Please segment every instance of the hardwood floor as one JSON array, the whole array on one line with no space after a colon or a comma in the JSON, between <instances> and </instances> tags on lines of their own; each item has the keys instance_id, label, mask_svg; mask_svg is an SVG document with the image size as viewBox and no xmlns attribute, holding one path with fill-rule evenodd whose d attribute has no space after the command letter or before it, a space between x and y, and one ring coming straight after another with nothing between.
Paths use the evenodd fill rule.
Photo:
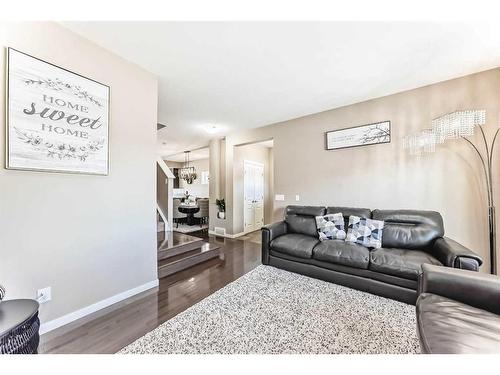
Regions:
<instances>
[{"instance_id":1,"label":"hardwood floor","mask_svg":"<svg viewBox=\"0 0 500 375\"><path fill-rule=\"evenodd\" d=\"M206 297L261 264L260 230L238 239L226 239L211 237L207 241L221 246L225 259L213 259L186 270L161 279L158 288L140 294L41 336L39 353L115 353L125 346Z\"/></svg>"}]
</instances>

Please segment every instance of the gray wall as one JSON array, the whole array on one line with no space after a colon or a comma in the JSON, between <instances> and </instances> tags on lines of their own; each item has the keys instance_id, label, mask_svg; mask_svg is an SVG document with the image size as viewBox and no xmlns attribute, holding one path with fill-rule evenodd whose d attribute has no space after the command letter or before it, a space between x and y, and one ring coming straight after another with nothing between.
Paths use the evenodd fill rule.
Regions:
<instances>
[{"instance_id":1,"label":"gray wall","mask_svg":"<svg viewBox=\"0 0 500 375\"><path fill-rule=\"evenodd\" d=\"M0 169L0 283L6 286L8 298L34 298L37 288L52 286L52 301L41 306L41 321L46 322L157 279L155 211L157 82L153 75L54 23L32 23L12 24L0 23L0 46L10 46L106 84L111 87L110 120L110 176L98 176L31 172ZM5 99L2 89L0 105L3 114ZM0 145L5 145L4 132L0 131ZM3 57L0 61L0 71L5 70ZM2 73L0 86L4 87L4 77Z\"/></svg>"},{"instance_id":2,"label":"gray wall","mask_svg":"<svg viewBox=\"0 0 500 375\"><path fill-rule=\"evenodd\" d=\"M260 128L236 132L226 136L224 165L227 177L224 182L226 188L227 218L224 223L228 233L234 233L237 220L233 202L233 172L234 146L241 144L274 138L274 193L285 195L285 201L274 201L274 220L281 219L285 205L296 204L294 195L299 194L301 198L299 204L324 205L340 205L375 208L407 208L437 210L443 214L447 234L481 254L486 261L481 270L488 272L489 267L488 254L486 192L479 160L467 143L459 140L440 145L437 151L420 159L409 155L402 148L402 136L430 127L432 118L460 109L486 109L487 121L485 128L489 139L500 124L500 68L492 70L304 117ZM376 122L390 119L392 127L392 143L330 151L324 149L326 131ZM500 199L498 185L500 170L496 156L494 170L495 194L496 202Z\"/></svg>"}]
</instances>

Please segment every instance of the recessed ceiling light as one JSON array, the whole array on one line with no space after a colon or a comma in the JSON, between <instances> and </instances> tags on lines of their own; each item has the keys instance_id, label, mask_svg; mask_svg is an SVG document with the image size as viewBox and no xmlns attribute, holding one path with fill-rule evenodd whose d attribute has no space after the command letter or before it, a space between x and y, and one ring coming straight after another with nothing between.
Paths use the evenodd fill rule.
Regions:
<instances>
[{"instance_id":1,"label":"recessed ceiling light","mask_svg":"<svg viewBox=\"0 0 500 375\"><path fill-rule=\"evenodd\" d=\"M218 132L219 130L215 125L210 127L206 130L209 134L214 134Z\"/></svg>"}]
</instances>

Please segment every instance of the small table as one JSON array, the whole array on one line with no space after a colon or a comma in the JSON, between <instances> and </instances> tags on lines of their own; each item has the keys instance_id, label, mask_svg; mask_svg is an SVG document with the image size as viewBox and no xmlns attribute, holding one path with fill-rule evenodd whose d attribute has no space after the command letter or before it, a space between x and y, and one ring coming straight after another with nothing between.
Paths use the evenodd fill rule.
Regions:
<instances>
[{"instance_id":1,"label":"small table","mask_svg":"<svg viewBox=\"0 0 500 375\"><path fill-rule=\"evenodd\" d=\"M180 204L178 208L179 212L183 213L187 215L187 225L191 226L195 225L194 216L194 214L198 212L199 211L199 207L197 206L181 205Z\"/></svg>"},{"instance_id":2,"label":"small table","mask_svg":"<svg viewBox=\"0 0 500 375\"><path fill-rule=\"evenodd\" d=\"M26 299L18 299L16 300L1 301L0 306L0 354L36 354L39 343L39 332L40 322L38 316L38 311L39 305L37 301Z\"/></svg>"}]
</instances>

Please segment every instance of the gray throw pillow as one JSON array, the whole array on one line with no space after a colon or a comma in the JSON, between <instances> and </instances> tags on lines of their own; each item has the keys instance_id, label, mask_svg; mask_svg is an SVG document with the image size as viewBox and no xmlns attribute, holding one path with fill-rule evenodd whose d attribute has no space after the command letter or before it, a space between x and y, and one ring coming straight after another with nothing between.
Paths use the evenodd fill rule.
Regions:
<instances>
[{"instance_id":1,"label":"gray throw pillow","mask_svg":"<svg viewBox=\"0 0 500 375\"><path fill-rule=\"evenodd\" d=\"M357 243L366 247L379 248L382 246L382 233L384 226L384 221L369 219L351 215L349 218L348 230L346 238L346 241Z\"/></svg>"},{"instance_id":2,"label":"gray throw pillow","mask_svg":"<svg viewBox=\"0 0 500 375\"><path fill-rule=\"evenodd\" d=\"M342 213L336 213L334 214L330 214L323 216L315 216L316 224L320 241L331 240L335 239L344 240L346 237L345 227L344 220Z\"/></svg>"}]
</instances>

